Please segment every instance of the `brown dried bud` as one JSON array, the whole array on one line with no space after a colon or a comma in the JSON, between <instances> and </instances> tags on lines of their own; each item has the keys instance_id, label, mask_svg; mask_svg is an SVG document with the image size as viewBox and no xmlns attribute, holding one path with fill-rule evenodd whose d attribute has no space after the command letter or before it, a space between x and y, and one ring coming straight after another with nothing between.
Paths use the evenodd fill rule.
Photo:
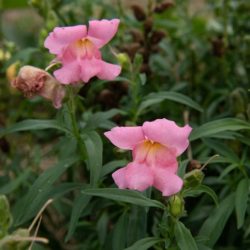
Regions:
<instances>
[{"instance_id":1,"label":"brown dried bud","mask_svg":"<svg viewBox=\"0 0 250 250\"><path fill-rule=\"evenodd\" d=\"M129 58L133 60L134 57L137 52L141 46L139 43L131 43L129 44L124 46L123 49L127 54L128 54Z\"/></svg>"},{"instance_id":2,"label":"brown dried bud","mask_svg":"<svg viewBox=\"0 0 250 250\"><path fill-rule=\"evenodd\" d=\"M146 73L147 75L151 73L151 70L148 64L142 64L140 70L141 73Z\"/></svg>"},{"instance_id":3,"label":"brown dried bud","mask_svg":"<svg viewBox=\"0 0 250 250\"><path fill-rule=\"evenodd\" d=\"M11 82L11 86L19 90L23 93L25 97L31 98L38 95L52 101L55 108L60 108L62 105L62 100L65 95L65 90L63 86L51 75L45 71L41 69L31 66L26 65L22 67L19 72L17 77Z\"/></svg>"},{"instance_id":4,"label":"brown dried bud","mask_svg":"<svg viewBox=\"0 0 250 250\"><path fill-rule=\"evenodd\" d=\"M117 99L115 93L108 89L103 89L100 93L98 99L98 101L104 105L104 106L109 108L114 107L118 106L117 105Z\"/></svg>"},{"instance_id":5,"label":"brown dried bud","mask_svg":"<svg viewBox=\"0 0 250 250\"><path fill-rule=\"evenodd\" d=\"M133 11L134 16L135 16L138 21L144 21L146 18L146 14L142 6L135 4L131 6L131 8Z\"/></svg>"},{"instance_id":6,"label":"brown dried bud","mask_svg":"<svg viewBox=\"0 0 250 250\"><path fill-rule=\"evenodd\" d=\"M156 6L154 10L155 13L162 13L170 8L174 6L174 5L173 3L168 1L165 1L161 3L156 5Z\"/></svg>"},{"instance_id":7,"label":"brown dried bud","mask_svg":"<svg viewBox=\"0 0 250 250\"><path fill-rule=\"evenodd\" d=\"M144 31L146 34L152 31L153 25L153 18L151 17L149 17L145 20L144 25Z\"/></svg>"},{"instance_id":8,"label":"brown dried bud","mask_svg":"<svg viewBox=\"0 0 250 250\"><path fill-rule=\"evenodd\" d=\"M225 51L225 46L223 40L223 38L221 37L219 37L213 40L212 41L212 49L214 56L218 57L222 57L224 55Z\"/></svg>"},{"instance_id":9,"label":"brown dried bud","mask_svg":"<svg viewBox=\"0 0 250 250\"><path fill-rule=\"evenodd\" d=\"M200 169L201 167L201 163L197 160L191 160L188 165L189 172L190 171L191 171L195 169Z\"/></svg>"},{"instance_id":10,"label":"brown dried bud","mask_svg":"<svg viewBox=\"0 0 250 250\"><path fill-rule=\"evenodd\" d=\"M157 31L153 31L153 32L150 39L150 43L153 44L157 44L166 36L166 32L162 30L155 30Z\"/></svg>"},{"instance_id":11,"label":"brown dried bud","mask_svg":"<svg viewBox=\"0 0 250 250\"><path fill-rule=\"evenodd\" d=\"M135 42L139 42L137 43L143 44L144 40L144 39L143 35L141 31L137 29L131 29L130 32L131 36L132 35L134 43Z\"/></svg>"}]
</instances>

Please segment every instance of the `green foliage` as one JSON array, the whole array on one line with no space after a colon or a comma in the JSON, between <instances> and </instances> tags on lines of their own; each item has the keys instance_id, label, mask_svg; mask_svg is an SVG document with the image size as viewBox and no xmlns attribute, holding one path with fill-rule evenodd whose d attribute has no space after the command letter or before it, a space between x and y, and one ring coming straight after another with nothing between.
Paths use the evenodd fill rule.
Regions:
<instances>
[{"instance_id":1,"label":"green foliage","mask_svg":"<svg viewBox=\"0 0 250 250\"><path fill-rule=\"evenodd\" d=\"M27 228L37 216L38 234L50 239L48 244L33 242L32 249L39 250L51 249L124 250L164 250L241 250L250 248L249 176L250 172L250 106L249 85L250 73L249 2L244 0L192 1L176 0L174 5L162 0L132 1L132 7L126 1L78 0L0 0L1 19L0 36L0 227L0 249L28 249L36 230ZM118 33L106 47L102 48L102 56L106 61L122 64L122 74L113 81L93 79L87 84L81 83L66 87L67 91L63 106L60 110L54 110L50 102L40 97L27 98L11 88L10 84L21 66L30 65L45 69L54 58L44 47L44 40L55 27L86 23L90 20L117 18L121 20ZM112 173L119 168L126 166L131 161L132 155L109 144L103 133L116 126L135 126L158 118L165 118L176 121L178 125L188 124L193 128L190 138L190 147L178 159L179 164L178 175L185 181L182 190L172 197L164 197L154 187L142 192L118 189L114 184ZM53 198L52 204L41 211L42 207ZM48 70L51 74L60 66L55 65ZM43 217L39 226L40 212Z\"/></svg>"}]
</instances>

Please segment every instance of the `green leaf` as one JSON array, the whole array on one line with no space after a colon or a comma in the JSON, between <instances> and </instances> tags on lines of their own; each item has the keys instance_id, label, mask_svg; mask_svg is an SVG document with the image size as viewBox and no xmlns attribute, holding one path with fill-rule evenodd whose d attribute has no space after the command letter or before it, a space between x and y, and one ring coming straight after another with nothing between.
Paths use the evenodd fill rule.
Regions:
<instances>
[{"instance_id":1,"label":"green leaf","mask_svg":"<svg viewBox=\"0 0 250 250\"><path fill-rule=\"evenodd\" d=\"M75 231L78 222L82 212L89 203L91 197L84 195L80 194L75 200L73 204L73 208L72 211L69 225L69 229L65 239L66 242L70 239Z\"/></svg>"},{"instance_id":2,"label":"green leaf","mask_svg":"<svg viewBox=\"0 0 250 250\"><path fill-rule=\"evenodd\" d=\"M26 195L20 199L16 203L13 211L14 221L14 225L16 226L21 224L28 220L37 213L39 209L43 204L45 202L51 197L51 190L56 189L52 185L67 169L69 167L78 161L78 157L73 157L66 160L61 161L53 167L49 168L39 176L31 187ZM19 208L22 207L22 209Z\"/></svg>"},{"instance_id":3,"label":"green leaf","mask_svg":"<svg viewBox=\"0 0 250 250\"><path fill-rule=\"evenodd\" d=\"M151 207L155 207L163 209L165 209L164 205L158 201L150 199L146 197L142 194L140 192L129 190L125 190L113 188L97 188L95 189L87 189L80 191L84 194L101 197L114 200L133 204L141 206Z\"/></svg>"},{"instance_id":4,"label":"green leaf","mask_svg":"<svg viewBox=\"0 0 250 250\"><path fill-rule=\"evenodd\" d=\"M99 128L110 129L116 125L113 121L109 120L113 117L118 114L125 114L125 112L121 110L117 109L110 109L110 110L103 112L89 113L84 115L84 120L86 120L86 124L84 128L84 130L93 130L97 128Z\"/></svg>"},{"instance_id":5,"label":"green leaf","mask_svg":"<svg viewBox=\"0 0 250 250\"><path fill-rule=\"evenodd\" d=\"M92 131L91 132L85 133L84 136L84 141L87 153L88 158L87 161L87 166L90 172L90 182L91 186L96 186L96 185L100 178L102 170L102 164L103 146L102 141L100 137L96 132Z\"/></svg>"},{"instance_id":6,"label":"green leaf","mask_svg":"<svg viewBox=\"0 0 250 250\"><path fill-rule=\"evenodd\" d=\"M247 179L242 179L238 185L236 191L235 201L235 205L237 221L237 227L238 229L242 227L244 223L245 213L246 213L249 196L249 180Z\"/></svg>"},{"instance_id":7,"label":"green leaf","mask_svg":"<svg viewBox=\"0 0 250 250\"><path fill-rule=\"evenodd\" d=\"M215 208L203 224L198 235L207 239L204 243L208 246L212 248L219 238L225 226L225 225L233 211L234 207L235 193L233 193L228 196L220 203L218 207Z\"/></svg>"},{"instance_id":8,"label":"green leaf","mask_svg":"<svg viewBox=\"0 0 250 250\"><path fill-rule=\"evenodd\" d=\"M4 186L0 188L0 193L3 194L7 194L12 192L16 189L24 182L25 182L30 175L31 171L30 170L26 170L15 179L10 181L9 183Z\"/></svg>"},{"instance_id":9,"label":"green leaf","mask_svg":"<svg viewBox=\"0 0 250 250\"><path fill-rule=\"evenodd\" d=\"M158 104L166 100L170 100L175 102L183 104L196 110L202 112L203 110L201 106L195 102L190 98L182 94L176 92L168 91L161 91L163 92L152 93L146 96L140 105L138 109L137 114L141 114L145 109L155 104Z\"/></svg>"},{"instance_id":10,"label":"green leaf","mask_svg":"<svg viewBox=\"0 0 250 250\"><path fill-rule=\"evenodd\" d=\"M189 229L185 227L185 226L182 222L178 221L177 220L175 227L175 235L177 244L180 249L181 250L198 250L197 244L196 243Z\"/></svg>"},{"instance_id":11,"label":"green leaf","mask_svg":"<svg viewBox=\"0 0 250 250\"><path fill-rule=\"evenodd\" d=\"M125 235L127 234L128 226L128 219L129 221L128 215L126 209L125 211L119 218L115 226L114 227L113 231L112 244L113 249L118 250L124 250L124 249L126 245L126 239Z\"/></svg>"},{"instance_id":12,"label":"green leaf","mask_svg":"<svg viewBox=\"0 0 250 250\"><path fill-rule=\"evenodd\" d=\"M10 208L8 200L5 195L0 195L0 239L7 235L8 231L9 228L12 222L12 217L10 212Z\"/></svg>"},{"instance_id":13,"label":"green leaf","mask_svg":"<svg viewBox=\"0 0 250 250\"><path fill-rule=\"evenodd\" d=\"M126 160L116 160L112 161L104 165L103 165L101 173L102 178L103 177L117 169L119 167L124 166L129 162Z\"/></svg>"},{"instance_id":14,"label":"green leaf","mask_svg":"<svg viewBox=\"0 0 250 250\"><path fill-rule=\"evenodd\" d=\"M212 198L216 205L218 205L218 198L215 192L209 187L205 185L198 185L200 186L190 189L184 190L183 195L183 197L196 197L203 193L206 193L207 194Z\"/></svg>"},{"instance_id":15,"label":"green leaf","mask_svg":"<svg viewBox=\"0 0 250 250\"><path fill-rule=\"evenodd\" d=\"M17 0L19 1L13 0L0 0L0 9L4 9L15 8L13 9L24 7L28 7L27 0Z\"/></svg>"},{"instance_id":16,"label":"green leaf","mask_svg":"<svg viewBox=\"0 0 250 250\"><path fill-rule=\"evenodd\" d=\"M228 130L231 131L235 131L245 129L250 129L250 123L246 122L246 121L234 118L226 118L218 120L217 120L206 123L197 128L193 129L193 130L189 138L190 140L191 141L196 140L200 138L207 137L212 137L212 136L217 134Z\"/></svg>"},{"instance_id":17,"label":"green leaf","mask_svg":"<svg viewBox=\"0 0 250 250\"><path fill-rule=\"evenodd\" d=\"M155 237L148 237L140 240L139 240L136 242L131 246L123 250L146 250L158 243L162 241L163 240Z\"/></svg>"},{"instance_id":18,"label":"green leaf","mask_svg":"<svg viewBox=\"0 0 250 250\"><path fill-rule=\"evenodd\" d=\"M5 135L17 132L34 130L53 129L55 129L66 133L70 133L70 131L66 128L64 127L55 120L41 120L33 119L29 119L17 123L7 128L1 129L0 132L0 137L5 136Z\"/></svg>"}]
</instances>

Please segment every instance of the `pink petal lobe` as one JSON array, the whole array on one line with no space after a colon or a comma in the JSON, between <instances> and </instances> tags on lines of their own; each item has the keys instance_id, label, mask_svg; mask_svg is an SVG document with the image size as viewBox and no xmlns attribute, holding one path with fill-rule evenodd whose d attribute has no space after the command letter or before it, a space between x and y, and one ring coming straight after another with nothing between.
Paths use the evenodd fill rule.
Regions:
<instances>
[{"instance_id":1,"label":"pink petal lobe","mask_svg":"<svg viewBox=\"0 0 250 250\"><path fill-rule=\"evenodd\" d=\"M128 185L126 179L126 167L122 167L124 168L121 168L116 171L112 174L112 176L117 186L121 189L129 188L128 187Z\"/></svg>"},{"instance_id":2,"label":"pink petal lobe","mask_svg":"<svg viewBox=\"0 0 250 250\"><path fill-rule=\"evenodd\" d=\"M126 178L127 184L129 189L135 190L142 191L146 190L147 188L153 185L153 181L154 179L152 170L147 166L143 164L139 164L134 162L130 163L129 163L126 168Z\"/></svg>"},{"instance_id":3,"label":"pink petal lobe","mask_svg":"<svg viewBox=\"0 0 250 250\"><path fill-rule=\"evenodd\" d=\"M175 194L178 193L181 189L183 185L183 182L181 178L172 172L165 168L156 168L152 171L154 171L154 181L153 186L159 190L163 193L163 196L170 196Z\"/></svg>"},{"instance_id":4,"label":"pink petal lobe","mask_svg":"<svg viewBox=\"0 0 250 250\"><path fill-rule=\"evenodd\" d=\"M77 26L61 27L57 27L51 32L49 34L44 43L44 46L49 49L50 53L58 55L62 53L63 53L64 48L68 46L71 43L75 41L83 38L86 37L87 33L87 29L85 25L75 25Z\"/></svg>"},{"instance_id":5,"label":"pink petal lobe","mask_svg":"<svg viewBox=\"0 0 250 250\"><path fill-rule=\"evenodd\" d=\"M105 136L116 146L122 149L125 149L132 150L136 145L137 144L144 140L144 136L142 130L143 129L139 126L137 127L117 127L113 128L109 131L104 133Z\"/></svg>"},{"instance_id":6,"label":"pink petal lobe","mask_svg":"<svg viewBox=\"0 0 250 250\"><path fill-rule=\"evenodd\" d=\"M90 60L86 59L85 60L81 60L80 64L81 66L81 80L86 83L93 77L99 73L101 69L101 63L100 65L101 60L91 59Z\"/></svg>"},{"instance_id":7,"label":"pink petal lobe","mask_svg":"<svg viewBox=\"0 0 250 250\"><path fill-rule=\"evenodd\" d=\"M192 128L188 125L187 125L183 127L179 127L175 122L165 119L157 119L157 120L150 122L145 122L142 127L145 135L149 139L155 142L157 142L167 147L168 148L170 148L176 152L176 156L178 156L186 150L189 144L188 137L191 132Z\"/></svg>"},{"instance_id":8,"label":"pink petal lobe","mask_svg":"<svg viewBox=\"0 0 250 250\"><path fill-rule=\"evenodd\" d=\"M60 83L65 84L76 83L74 82L80 81L80 72L81 74L80 66L76 63L78 62L72 62L74 63L65 64L59 69L53 72L55 77Z\"/></svg>"},{"instance_id":9,"label":"pink petal lobe","mask_svg":"<svg viewBox=\"0 0 250 250\"><path fill-rule=\"evenodd\" d=\"M113 38L117 31L120 20L118 19L107 20L103 19L105 20L93 20L89 22L88 34L88 38L98 47L96 48L100 48L110 41Z\"/></svg>"},{"instance_id":10,"label":"pink petal lobe","mask_svg":"<svg viewBox=\"0 0 250 250\"><path fill-rule=\"evenodd\" d=\"M104 80L113 80L120 74L121 70L121 66L115 64L111 64L100 60L100 63L101 69L99 73L97 75L98 78Z\"/></svg>"}]
</instances>

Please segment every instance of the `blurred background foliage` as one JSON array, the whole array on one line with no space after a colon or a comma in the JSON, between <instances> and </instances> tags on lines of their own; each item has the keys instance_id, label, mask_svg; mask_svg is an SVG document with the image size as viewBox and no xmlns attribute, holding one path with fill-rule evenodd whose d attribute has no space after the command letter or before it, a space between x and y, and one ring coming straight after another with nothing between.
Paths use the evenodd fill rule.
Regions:
<instances>
[{"instance_id":1,"label":"blurred background foliage","mask_svg":"<svg viewBox=\"0 0 250 250\"><path fill-rule=\"evenodd\" d=\"M114 62L119 61L123 68L122 74L116 80L111 82L94 79L91 84L82 85L77 98L79 125L83 132L97 131L103 140L103 145L97 138L94 147L99 155L103 152L103 169L102 177L99 181L99 187L115 187L111 178L111 172L118 167L125 165L130 156L114 149L102 135L104 131L117 125L130 125L141 124L145 121L165 117L181 124L188 123L194 128L208 129L208 135L194 138L187 154L180 159L182 171L190 171L200 168L212 155L219 154L205 169L204 184L212 188L219 198L219 204L217 208L206 194L191 192L185 200L186 215L181 220L190 230L201 250L216 249L221 250L250 249L250 207L248 203L250 162L249 155L249 131L240 129L249 128L250 116L249 82L250 74L250 2L246 0L186 0L167 1L153 0L144 1L122 0L0 0L1 25L0 30L0 128L4 128L26 119L50 119L54 117L69 126L68 115L66 108L56 112L49 103L40 98L26 99L10 86L20 67L28 64L45 69L53 58L43 46L44 39L54 27L86 23L91 19L102 19L121 18L121 23L117 35L103 51L105 57ZM50 198L57 199L44 212L39 234L49 239L50 243L46 245L35 244L32 249L85 249L90 250L105 249L122 250L146 236L165 237L169 233L164 231L169 218L165 218L157 208L148 209L100 198L90 198L79 192L86 181L86 173L81 163L77 162L77 144L75 139L54 130L33 130L29 132L11 134L0 139L0 194L6 194L10 203L13 222L7 225L10 234L20 227L27 228L44 203ZM183 249L179 245L168 247L168 240L139 248L140 249ZM155 190L152 196L157 200L165 202ZM223 121L207 127L202 125L217 120ZM27 246L15 245L13 249L27 249ZM246 122L244 126L234 121ZM233 117L237 120L226 120Z\"/></svg>"}]
</instances>

